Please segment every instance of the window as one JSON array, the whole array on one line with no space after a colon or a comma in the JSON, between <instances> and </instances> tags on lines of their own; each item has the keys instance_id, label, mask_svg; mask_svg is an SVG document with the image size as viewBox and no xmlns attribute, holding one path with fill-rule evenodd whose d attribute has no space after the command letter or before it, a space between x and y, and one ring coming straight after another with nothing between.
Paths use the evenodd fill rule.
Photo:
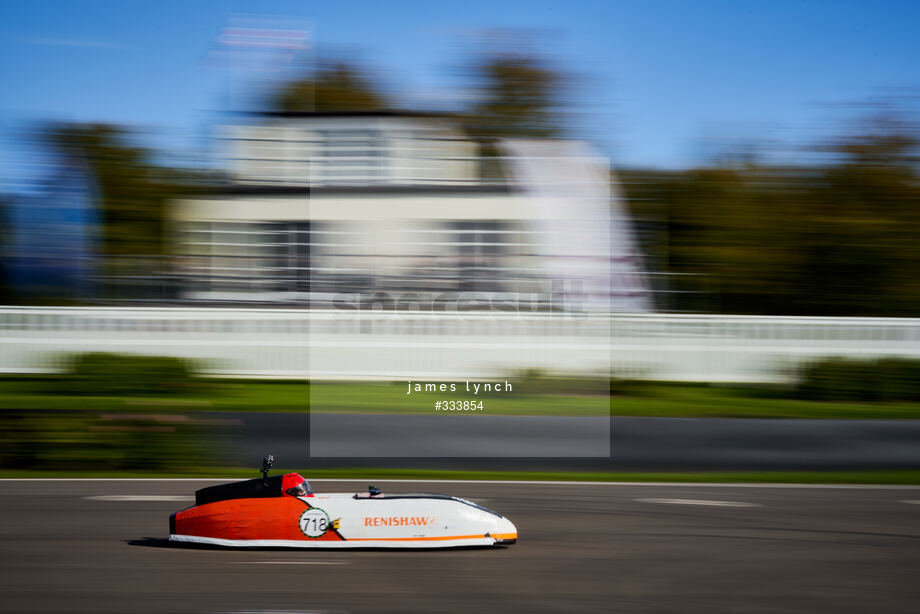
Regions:
<instances>
[{"instance_id":1,"label":"window","mask_svg":"<svg viewBox=\"0 0 920 614\"><path fill-rule=\"evenodd\" d=\"M321 141L319 166L322 170L321 177L323 182L330 184L361 184L378 181L383 175L385 148L385 142L380 132L376 130L348 129L350 130L325 130L317 131Z\"/></svg>"}]
</instances>

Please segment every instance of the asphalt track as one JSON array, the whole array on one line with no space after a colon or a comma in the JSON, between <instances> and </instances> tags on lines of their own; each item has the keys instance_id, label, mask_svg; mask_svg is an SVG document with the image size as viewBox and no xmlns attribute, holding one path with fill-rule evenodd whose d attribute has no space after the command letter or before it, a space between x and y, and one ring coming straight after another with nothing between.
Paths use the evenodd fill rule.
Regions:
<instances>
[{"instance_id":1,"label":"asphalt track","mask_svg":"<svg viewBox=\"0 0 920 614\"><path fill-rule=\"evenodd\" d=\"M427 551L257 551L171 547L166 541L168 514L189 504L184 501L106 500L113 495L184 496L211 481L0 481L0 611L5 612L354 612L739 612L916 612L920 598L920 504L920 488L730 487L726 486L442 483L377 482L386 492L441 491L472 498L509 516L519 528L519 543L506 548ZM316 481L317 491L360 491L365 484Z\"/></svg>"},{"instance_id":2,"label":"asphalt track","mask_svg":"<svg viewBox=\"0 0 920 614\"><path fill-rule=\"evenodd\" d=\"M522 470L722 470L860 469L920 467L920 420L828 420L623 417L607 418L570 418L541 416L317 414L247 413L210 414L234 424L233 441L227 453L226 465L256 467L268 452L288 467L399 466L446 469L462 468ZM458 468L458 459L470 460Z\"/></svg>"}]
</instances>

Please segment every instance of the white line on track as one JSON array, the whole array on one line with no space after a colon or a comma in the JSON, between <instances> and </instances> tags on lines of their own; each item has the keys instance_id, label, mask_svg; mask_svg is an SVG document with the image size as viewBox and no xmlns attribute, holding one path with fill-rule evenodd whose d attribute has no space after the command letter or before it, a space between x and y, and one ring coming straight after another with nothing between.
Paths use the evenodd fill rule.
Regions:
<instances>
[{"instance_id":1,"label":"white line on track","mask_svg":"<svg viewBox=\"0 0 920 614\"><path fill-rule=\"evenodd\" d=\"M686 499L662 498L640 498L633 501L647 503L705 506L722 507L759 507L760 504L745 502Z\"/></svg>"},{"instance_id":2,"label":"white line on track","mask_svg":"<svg viewBox=\"0 0 920 614\"><path fill-rule=\"evenodd\" d=\"M347 562L339 561L235 561L232 563L243 564L261 564L284 565L347 565Z\"/></svg>"},{"instance_id":3,"label":"white line on track","mask_svg":"<svg viewBox=\"0 0 920 614\"><path fill-rule=\"evenodd\" d=\"M911 504L920 505L920 500L903 500L900 502L907 504Z\"/></svg>"},{"instance_id":4,"label":"white line on track","mask_svg":"<svg viewBox=\"0 0 920 614\"><path fill-rule=\"evenodd\" d=\"M87 500L104 501L129 502L173 501L191 501L195 500L195 496L185 495L99 495L82 497Z\"/></svg>"},{"instance_id":5,"label":"white line on track","mask_svg":"<svg viewBox=\"0 0 920 614\"><path fill-rule=\"evenodd\" d=\"M769 488L792 489L843 489L866 490L920 490L920 485L874 484L812 484L790 483L674 482L622 482L584 481L494 480L457 480L368 478L362 479L347 479L325 478L311 479L307 476L311 483L333 482L350 483L407 483L460 484L551 485L588 486L600 487L613 486L689 487L710 488ZM152 482L223 482L240 481L241 477L227 478L0 478L0 482Z\"/></svg>"}]
</instances>

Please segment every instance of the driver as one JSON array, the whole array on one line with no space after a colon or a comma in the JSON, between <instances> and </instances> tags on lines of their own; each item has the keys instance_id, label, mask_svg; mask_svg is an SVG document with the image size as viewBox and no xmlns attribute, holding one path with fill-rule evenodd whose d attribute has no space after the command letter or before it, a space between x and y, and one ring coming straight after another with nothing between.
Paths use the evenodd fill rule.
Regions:
<instances>
[{"instance_id":1,"label":"driver","mask_svg":"<svg viewBox=\"0 0 920 614\"><path fill-rule=\"evenodd\" d=\"M310 485L303 477L296 473L290 473L283 476L282 485L282 489L285 494L296 497L308 497L313 495L313 491Z\"/></svg>"}]
</instances>

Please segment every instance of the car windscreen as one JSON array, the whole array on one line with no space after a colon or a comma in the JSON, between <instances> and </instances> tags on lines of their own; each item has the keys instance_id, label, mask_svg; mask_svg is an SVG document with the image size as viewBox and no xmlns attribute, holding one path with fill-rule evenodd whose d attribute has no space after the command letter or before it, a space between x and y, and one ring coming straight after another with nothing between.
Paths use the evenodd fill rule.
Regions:
<instances>
[{"instance_id":1,"label":"car windscreen","mask_svg":"<svg viewBox=\"0 0 920 614\"><path fill-rule=\"evenodd\" d=\"M286 489L286 494L299 497L302 496L307 496L313 494L313 491L309 483L304 479L299 485Z\"/></svg>"},{"instance_id":2,"label":"car windscreen","mask_svg":"<svg viewBox=\"0 0 920 614\"><path fill-rule=\"evenodd\" d=\"M503 516L496 512L474 502L460 497L452 496L450 498L454 500L473 507L483 511L501 518Z\"/></svg>"}]
</instances>

